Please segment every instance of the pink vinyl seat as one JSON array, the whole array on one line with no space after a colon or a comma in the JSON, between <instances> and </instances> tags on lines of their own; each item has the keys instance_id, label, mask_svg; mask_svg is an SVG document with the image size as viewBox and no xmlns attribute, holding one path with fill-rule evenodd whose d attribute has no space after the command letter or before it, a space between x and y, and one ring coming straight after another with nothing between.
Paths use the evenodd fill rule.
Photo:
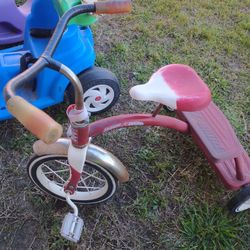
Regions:
<instances>
[{"instance_id":1,"label":"pink vinyl seat","mask_svg":"<svg viewBox=\"0 0 250 250\"><path fill-rule=\"evenodd\" d=\"M145 84L133 86L130 90L130 94L133 99L144 101L153 101L167 106L173 109L181 111L195 111L200 110L206 107L211 101L211 93L208 87L198 75L195 70L190 67L186 65L178 64L172 64L160 68L157 72L153 74L149 81Z\"/></svg>"}]
</instances>

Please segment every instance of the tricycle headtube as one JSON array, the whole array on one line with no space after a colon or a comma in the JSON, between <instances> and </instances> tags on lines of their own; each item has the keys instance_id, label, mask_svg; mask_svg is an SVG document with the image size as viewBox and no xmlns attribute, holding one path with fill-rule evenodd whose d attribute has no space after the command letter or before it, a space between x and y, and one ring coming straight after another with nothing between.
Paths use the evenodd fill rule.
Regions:
<instances>
[{"instance_id":1,"label":"tricycle headtube","mask_svg":"<svg viewBox=\"0 0 250 250\"><path fill-rule=\"evenodd\" d=\"M86 108L81 109L83 110L76 109L76 106L77 105L73 104L68 107L67 112L66 112L70 122L71 138L72 145L77 148L82 148L86 146L89 142L89 116L87 111Z\"/></svg>"}]
</instances>

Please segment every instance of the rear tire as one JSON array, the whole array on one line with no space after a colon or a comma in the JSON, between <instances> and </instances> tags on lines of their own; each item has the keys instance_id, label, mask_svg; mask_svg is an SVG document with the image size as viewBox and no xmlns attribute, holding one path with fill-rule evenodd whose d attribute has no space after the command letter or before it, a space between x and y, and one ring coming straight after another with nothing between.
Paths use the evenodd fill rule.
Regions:
<instances>
[{"instance_id":1,"label":"rear tire","mask_svg":"<svg viewBox=\"0 0 250 250\"><path fill-rule=\"evenodd\" d=\"M250 208L250 186L245 186L230 200L229 201L227 205L229 210L233 213L235 214L246 210Z\"/></svg>"},{"instance_id":2,"label":"rear tire","mask_svg":"<svg viewBox=\"0 0 250 250\"><path fill-rule=\"evenodd\" d=\"M70 174L68 161L67 160L67 156L51 155L45 155L41 156L36 156L31 159L28 164L27 167L28 174L32 182L42 191L58 199L65 201L65 194L63 186L68 179ZM83 172L82 177L80 181L76 190L75 194L71 196L73 202L81 204L94 204L106 201L113 196L117 188L117 180L111 173L101 166L86 160Z\"/></svg>"},{"instance_id":3,"label":"rear tire","mask_svg":"<svg viewBox=\"0 0 250 250\"><path fill-rule=\"evenodd\" d=\"M97 114L102 113L108 110L118 101L120 94L120 88L119 81L113 73L106 69L98 67L93 67L81 73L78 76L81 82L84 92L84 101L88 111L92 114ZM66 94L68 98L70 103L74 103L74 89L71 83L67 89Z\"/></svg>"}]
</instances>

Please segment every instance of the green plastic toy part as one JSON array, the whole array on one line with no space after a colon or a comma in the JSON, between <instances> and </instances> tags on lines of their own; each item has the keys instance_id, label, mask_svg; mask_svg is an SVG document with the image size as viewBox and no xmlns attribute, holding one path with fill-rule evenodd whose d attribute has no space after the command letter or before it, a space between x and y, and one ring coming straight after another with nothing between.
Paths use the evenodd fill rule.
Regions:
<instances>
[{"instance_id":1,"label":"green plastic toy part","mask_svg":"<svg viewBox=\"0 0 250 250\"><path fill-rule=\"evenodd\" d=\"M62 16L62 15L73 7L77 5L83 4L84 2L88 3L88 1L74 0L53 0L53 3L59 15ZM97 18L96 16L89 14L82 14L78 16L73 18L69 23L70 24L76 24L80 26L88 26L96 22Z\"/></svg>"}]
</instances>

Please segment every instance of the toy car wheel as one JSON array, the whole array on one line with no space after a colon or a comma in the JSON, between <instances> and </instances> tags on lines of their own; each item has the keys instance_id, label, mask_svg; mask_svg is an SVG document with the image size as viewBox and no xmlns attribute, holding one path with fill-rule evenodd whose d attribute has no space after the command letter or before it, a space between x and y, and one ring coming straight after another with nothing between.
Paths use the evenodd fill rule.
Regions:
<instances>
[{"instance_id":1,"label":"toy car wheel","mask_svg":"<svg viewBox=\"0 0 250 250\"><path fill-rule=\"evenodd\" d=\"M246 210L250 208L250 186L245 186L229 201L227 205L229 210L233 213L238 213Z\"/></svg>"},{"instance_id":2,"label":"toy car wheel","mask_svg":"<svg viewBox=\"0 0 250 250\"><path fill-rule=\"evenodd\" d=\"M86 106L88 110L91 114L96 114L104 112L112 107L116 103L118 99L120 94L120 90L119 81L113 73L106 69L98 67L94 67L85 71L78 76L82 84L84 92L84 101ZM67 95L70 103L74 103L74 90L72 85L70 84L67 90Z\"/></svg>"}]
</instances>

